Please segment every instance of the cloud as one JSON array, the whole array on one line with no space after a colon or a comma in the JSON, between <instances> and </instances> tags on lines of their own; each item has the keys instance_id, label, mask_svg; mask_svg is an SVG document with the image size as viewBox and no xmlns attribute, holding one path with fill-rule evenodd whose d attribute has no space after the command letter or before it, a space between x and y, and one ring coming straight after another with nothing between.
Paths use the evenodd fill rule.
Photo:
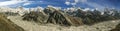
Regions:
<instances>
[{"instance_id":1,"label":"cloud","mask_svg":"<svg viewBox=\"0 0 120 31\"><path fill-rule=\"evenodd\" d=\"M71 3L66 1L65 4L67 5L71 5L69 4Z\"/></svg>"},{"instance_id":2,"label":"cloud","mask_svg":"<svg viewBox=\"0 0 120 31\"><path fill-rule=\"evenodd\" d=\"M29 5L33 3L30 2L27 2L22 5L24 6Z\"/></svg>"},{"instance_id":3,"label":"cloud","mask_svg":"<svg viewBox=\"0 0 120 31\"><path fill-rule=\"evenodd\" d=\"M88 1L86 0L74 0L75 2L70 4L75 5L78 3L82 3L80 2L84 3Z\"/></svg>"},{"instance_id":4,"label":"cloud","mask_svg":"<svg viewBox=\"0 0 120 31\"><path fill-rule=\"evenodd\" d=\"M106 7L104 6L103 6L94 2L86 2L85 4L89 5L90 6L95 8L104 9Z\"/></svg>"},{"instance_id":5,"label":"cloud","mask_svg":"<svg viewBox=\"0 0 120 31\"><path fill-rule=\"evenodd\" d=\"M71 3L71 5L76 5L76 3Z\"/></svg>"},{"instance_id":6,"label":"cloud","mask_svg":"<svg viewBox=\"0 0 120 31\"><path fill-rule=\"evenodd\" d=\"M13 1L29 1L27 0L10 0Z\"/></svg>"},{"instance_id":7,"label":"cloud","mask_svg":"<svg viewBox=\"0 0 120 31\"><path fill-rule=\"evenodd\" d=\"M79 0L74 0L76 4L78 1L79 3Z\"/></svg>"},{"instance_id":8,"label":"cloud","mask_svg":"<svg viewBox=\"0 0 120 31\"><path fill-rule=\"evenodd\" d=\"M49 4L43 1L27 1L22 4L24 6L35 4L39 5L40 4Z\"/></svg>"},{"instance_id":9,"label":"cloud","mask_svg":"<svg viewBox=\"0 0 120 31\"><path fill-rule=\"evenodd\" d=\"M90 10L90 8L86 8L82 11L86 11Z\"/></svg>"},{"instance_id":10,"label":"cloud","mask_svg":"<svg viewBox=\"0 0 120 31\"><path fill-rule=\"evenodd\" d=\"M89 0L81 0L81 2L87 2Z\"/></svg>"},{"instance_id":11,"label":"cloud","mask_svg":"<svg viewBox=\"0 0 120 31\"><path fill-rule=\"evenodd\" d=\"M80 2L88 5L92 7L102 9L106 7L104 6L103 6L95 2L91 2L87 0L75 0L76 3L80 3Z\"/></svg>"},{"instance_id":12,"label":"cloud","mask_svg":"<svg viewBox=\"0 0 120 31\"><path fill-rule=\"evenodd\" d=\"M42 2L44 1L39 1Z\"/></svg>"},{"instance_id":13,"label":"cloud","mask_svg":"<svg viewBox=\"0 0 120 31\"><path fill-rule=\"evenodd\" d=\"M6 6L16 4L24 2L25 1L3 1L5 2L0 2L0 6Z\"/></svg>"},{"instance_id":14,"label":"cloud","mask_svg":"<svg viewBox=\"0 0 120 31\"><path fill-rule=\"evenodd\" d=\"M83 2L87 2L87 0L73 0L76 2L74 3Z\"/></svg>"},{"instance_id":15,"label":"cloud","mask_svg":"<svg viewBox=\"0 0 120 31\"><path fill-rule=\"evenodd\" d=\"M74 0L74 2L68 2L73 0L68 0L70 1L66 1L65 4L68 5L76 5L78 3L82 2L83 3L88 1L86 0Z\"/></svg>"},{"instance_id":16,"label":"cloud","mask_svg":"<svg viewBox=\"0 0 120 31\"><path fill-rule=\"evenodd\" d=\"M100 8L101 9L105 8L105 7L101 5L94 2L91 2L87 0L74 0L74 3L69 2L71 3L68 5L74 5L72 6L76 5L80 5L78 4L83 3L95 8Z\"/></svg>"}]
</instances>

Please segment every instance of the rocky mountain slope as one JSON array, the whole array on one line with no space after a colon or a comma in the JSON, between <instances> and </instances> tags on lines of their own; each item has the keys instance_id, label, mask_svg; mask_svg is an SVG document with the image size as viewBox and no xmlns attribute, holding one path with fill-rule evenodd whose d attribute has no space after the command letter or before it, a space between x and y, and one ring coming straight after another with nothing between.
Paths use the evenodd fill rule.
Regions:
<instances>
[{"instance_id":1,"label":"rocky mountain slope","mask_svg":"<svg viewBox=\"0 0 120 31\"><path fill-rule=\"evenodd\" d=\"M56 8L53 7L48 7L42 10L39 9L39 10L33 10L33 11L26 12L21 15L17 13L13 13L13 12L0 12L6 15L5 15L1 17L1 21L2 21L1 24L3 24L2 26L6 26L5 28L10 28L10 30L12 30L12 28L16 30L13 30L13 31L17 31L18 28L18 31L19 31L20 28L20 31L22 30L22 31L24 31L23 29L25 29L25 31L112 31L113 30L114 31L114 30L120 30L117 27L119 27L119 25L118 24L120 23L120 20L119 19L120 19L120 12L118 12L116 10L107 10L108 11L101 12L97 10L94 10L94 11L89 11L89 10L88 11L83 11L83 10L79 9L76 8L76 10L74 11L74 10L71 10L70 11L68 10L68 11L63 11L63 10L58 8L57 10ZM8 16L7 18L2 18L2 17L4 17L4 16ZM9 25L7 26L6 25L4 25L4 23ZM2 23L5 20L6 22ZM16 25L13 25L13 24L16 24ZM11 26L13 26L11 29ZM1 29L1 30L4 30L4 29ZM10 19L9 21L8 19ZM8 20L7 22L6 20ZM17 28L16 26L18 26ZM22 27L21 29L20 27ZM10 27L7 27L10 26ZM9 23L9 22L11 22ZM14 22L12 23L12 22ZM116 25L118 25L116 26ZM19 26L21 26L19 27ZM24 28L22 29L22 28ZM22 13L22 12L21 12ZM2 21L3 20L3 21ZM11 20L11 21L10 21ZM15 27L14 27L15 26Z\"/></svg>"},{"instance_id":2,"label":"rocky mountain slope","mask_svg":"<svg viewBox=\"0 0 120 31\"><path fill-rule=\"evenodd\" d=\"M23 29L17 25L12 22L11 20L7 19L7 17L3 14L0 13L0 31L24 31L24 29Z\"/></svg>"}]
</instances>

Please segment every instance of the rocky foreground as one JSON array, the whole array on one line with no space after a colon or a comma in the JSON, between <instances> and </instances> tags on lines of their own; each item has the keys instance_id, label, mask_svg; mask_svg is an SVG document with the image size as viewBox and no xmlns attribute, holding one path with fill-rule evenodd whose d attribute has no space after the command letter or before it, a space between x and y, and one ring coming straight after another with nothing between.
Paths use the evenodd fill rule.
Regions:
<instances>
[{"instance_id":1,"label":"rocky foreground","mask_svg":"<svg viewBox=\"0 0 120 31\"><path fill-rule=\"evenodd\" d=\"M41 24L38 24L32 21L22 21L22 17L20 16L8 16L8 17L11 21L24 29L26 30L24 31L111 31L109 30L116 28L114 27L120 23L120 20L115 20L102 22L92 25L91 26L87 25L77 26L78 27L74 26L70 26L68 27L62 26L51 24L43 24L45 25Z\"/></svg>"}]
</instances>

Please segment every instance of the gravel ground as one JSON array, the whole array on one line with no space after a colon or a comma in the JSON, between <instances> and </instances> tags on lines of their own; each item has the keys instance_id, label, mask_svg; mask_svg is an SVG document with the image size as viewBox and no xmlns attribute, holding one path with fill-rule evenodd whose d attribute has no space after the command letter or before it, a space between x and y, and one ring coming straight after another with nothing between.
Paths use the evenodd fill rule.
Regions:
<instances>
[{"instance_id":1,"label":"gravel ground","mask_svg":"<svg viewBox=\"0 0 120 31\"><path fill-rule=\"evenodd\" d=\"M80 26L76 27L75 26L65 27L57 25L50 24L42 25L38 25L37 23L33 22L24 21L23 22L22 17L18 16L11 16L7 17L11 20L13 21L11 22L13 22L27 31L108 31L114 28L115 28L115 27L119 22L120 24L120 20L115 20L103 22L92 25L91 26L85 25Z\"/></svg>"}]
</instances>

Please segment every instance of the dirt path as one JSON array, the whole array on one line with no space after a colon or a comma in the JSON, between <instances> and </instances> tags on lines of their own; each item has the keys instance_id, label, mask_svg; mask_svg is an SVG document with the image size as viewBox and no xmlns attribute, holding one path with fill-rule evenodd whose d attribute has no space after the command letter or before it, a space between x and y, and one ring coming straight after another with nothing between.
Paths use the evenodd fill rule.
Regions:
<instances>
[{"instance_id":1,"label":"dirt path","mask_svg":"<svg viewBox=\"0 0 120 31\"><path fill-rule=\"evenodd\" d=\"M73 26L69 27L64 27L56 25L51 24L45 25L39 25L33 22L23 21L22 22L22 17L18 16L9 16L8 18L12 20L12 22L13 22L27 31L108 31L115 27L119 22L120 24L120 20L108 21L100 23L90 26L85 25L77 27Z\"/></svg>"}]
</instances>

